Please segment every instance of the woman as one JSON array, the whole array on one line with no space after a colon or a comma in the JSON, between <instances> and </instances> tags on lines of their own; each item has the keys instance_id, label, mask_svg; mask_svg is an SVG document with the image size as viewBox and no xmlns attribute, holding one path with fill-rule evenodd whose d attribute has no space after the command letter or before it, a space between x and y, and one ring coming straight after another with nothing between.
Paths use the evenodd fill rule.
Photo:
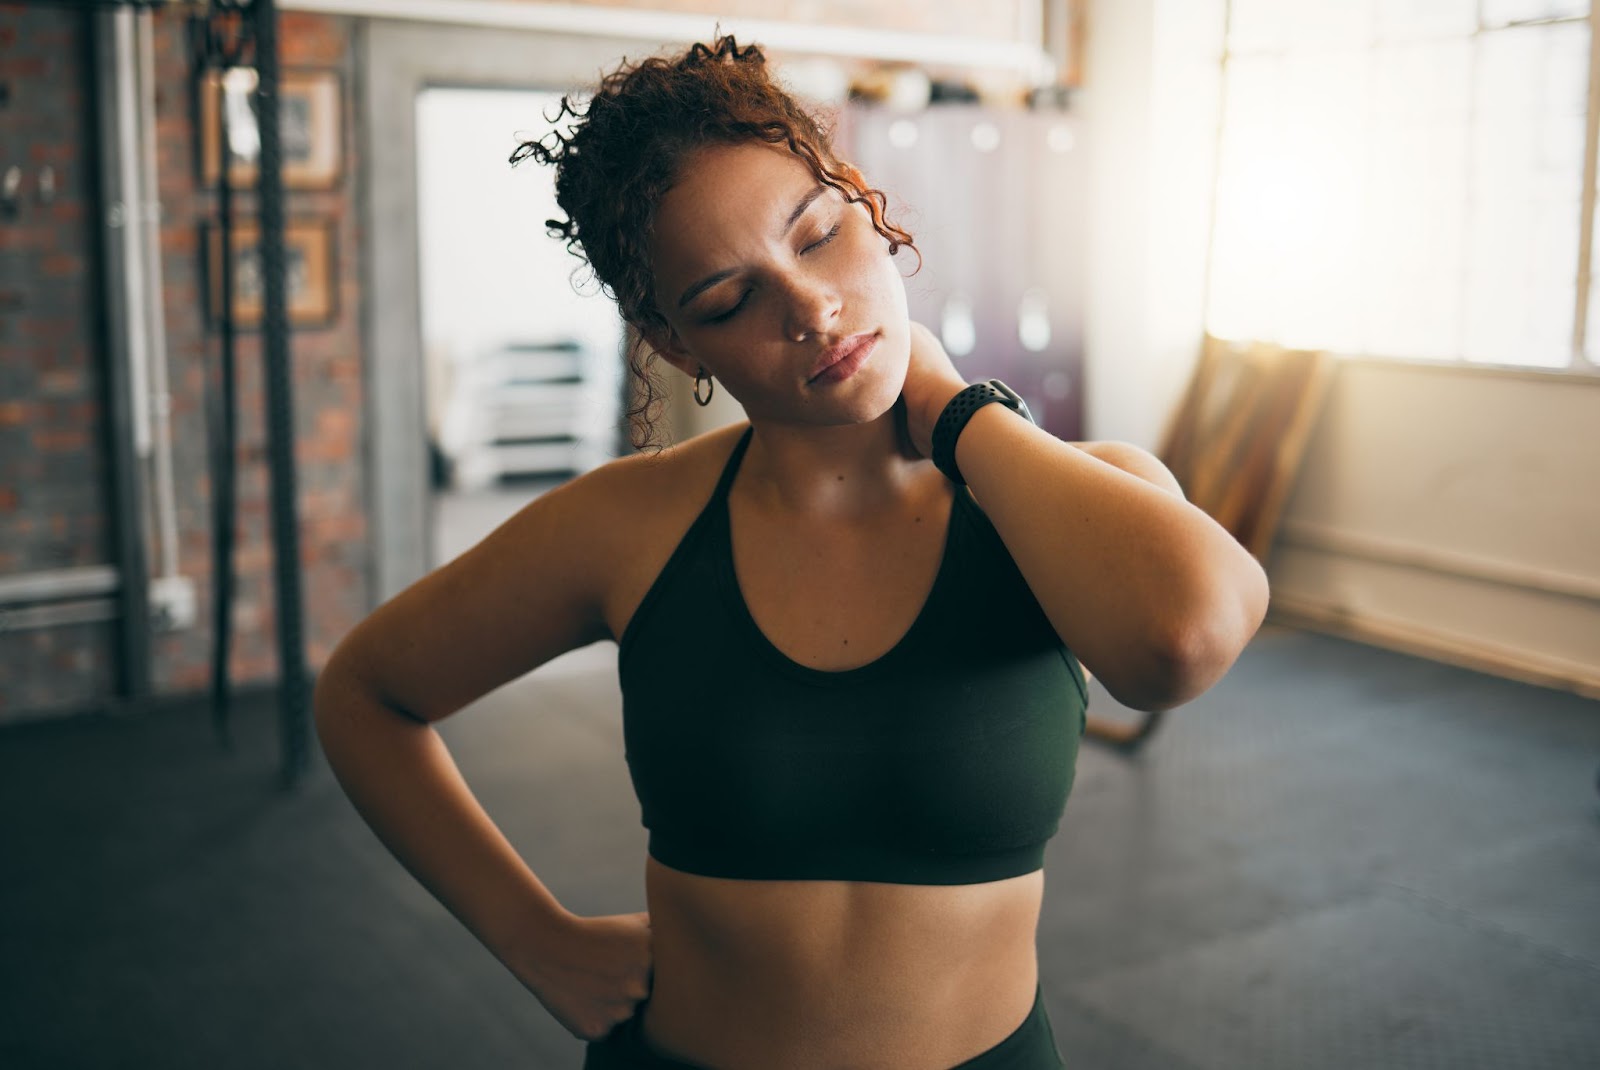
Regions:
<instances>
[{"instance_id":1,"label":"woman","mask_svg":"<svg viewBox=\"0 0 1600 1070\"><path fill-rule=\"evenodd\" d=\"M573 132L521 150L558 167L559 232L583 255L653 354L695 380L697 399L724 388L741 402L750 421L608 464L537 499L475 548L382 606L341 644L318 682L317 721L328 759L356 805L392 850L588 1048L586 1066L926 1070L1060 1067L1040 998L1035 948L1044 848L1065 806L1086 698L1079 658L1121 702L1143 710L1177 706L1224 674L1262 619L1268 594L1262 569L1220 527L1188 503L1160 463L1129 445L1061 442L1034 426L1003 390L967 383L928 332L910 323L894 253L910 237L884 220L882 197L834 155L819 127L770 81L760 52L727 39L623 69L604 79ZM618 640L627 757L650 833L646 914L580 918L560 906L474 801L430 724L563 652L606 638Z\"/></svg>"}]
</instances>

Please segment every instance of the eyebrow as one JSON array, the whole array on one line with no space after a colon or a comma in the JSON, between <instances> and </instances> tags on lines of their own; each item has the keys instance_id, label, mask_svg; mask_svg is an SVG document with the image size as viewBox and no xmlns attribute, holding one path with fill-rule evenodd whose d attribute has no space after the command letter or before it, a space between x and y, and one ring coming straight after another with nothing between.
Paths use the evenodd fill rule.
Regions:
<instances>
[{"instance_id":1,"label":"eyebrow","mask_svg":"<svg viewBox=\"0 0 1600 1070\"><path fill-rule=\"evenodd\" d=\"M687 288L679 299L677 306L681 310L703 292L730 277L736 272L732 269L727 269L712 274L700 280ZM814 201L829 188L819 182L799 200L784 223L781 234L787 234Z\"/></svg>"}]
</instances>

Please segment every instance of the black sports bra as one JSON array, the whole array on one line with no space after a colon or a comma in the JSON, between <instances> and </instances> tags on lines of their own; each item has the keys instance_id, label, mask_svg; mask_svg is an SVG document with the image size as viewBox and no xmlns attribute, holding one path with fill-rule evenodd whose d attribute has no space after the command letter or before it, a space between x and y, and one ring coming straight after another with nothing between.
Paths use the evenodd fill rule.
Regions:
<instances>
[{"instance_id":1,"label":"black sports bra","mask_svg":"<svg viewBox=\"0 0 1600 1070\"><path fill-rule=\"evenodd\" d=\"M998 880L1038 870L1070 791L1088 698L1081 669L1052 628L992 526L963 487L955 495L940 569L924 607L902 640L882 657L859 668L833 672L801 666L775 648L759 630L742 598L733 564L726 496L752 435L748 429L733 451L714 493L647 593L618 642L626 756L654 859L673 868L706 876L754 879L825 879L944 885Z\"/></svg>"}]
</instances>

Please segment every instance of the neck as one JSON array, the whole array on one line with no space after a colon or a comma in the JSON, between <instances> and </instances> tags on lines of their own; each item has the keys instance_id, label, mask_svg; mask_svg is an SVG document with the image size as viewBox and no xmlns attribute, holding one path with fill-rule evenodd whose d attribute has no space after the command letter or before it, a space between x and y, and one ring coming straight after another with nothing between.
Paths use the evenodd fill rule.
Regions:
<instances>
[{"instance_id":1,"label":"neck","mask_svg":"<svg viewBox=\"0 0 1600 1070\"><path fill-rule=\"evenodd\" d=\"M903 449L899 405L871 423L823 427L757 422L740 473L740 492L764 506L813 517L825 514L846 519L881 512L886 503L899 501L926 479L928 464Z\"/></svg>"}]
</instances>

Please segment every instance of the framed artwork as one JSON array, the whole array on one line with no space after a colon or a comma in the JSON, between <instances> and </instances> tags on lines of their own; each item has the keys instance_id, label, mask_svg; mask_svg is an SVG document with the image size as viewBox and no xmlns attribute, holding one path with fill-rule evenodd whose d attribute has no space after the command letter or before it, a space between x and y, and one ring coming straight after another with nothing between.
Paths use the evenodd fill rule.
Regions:
<instances>
[{"instance_id":1,"label":"framed artwork","mask_svg":"<svg viewBox=\"0 0 1600 1070\"><path fill-rule=\"evenodd\" d=\"M326 189L335 186L340 176L342 159L342 97L339 73L329 70L284 70L281 75L279 108L284 187L290 189ZM206 188L217 186L222 156L218 118L222 107L222 77L220 72L208 72L201 87L199 111L201 181ZM256 162L230 153L229 176L232 188L253 188L257 179ZM254 93L250 94L250 107L255 108Z\"/></svg>"},{"instance_id":2,"label":"framed artwork","mask_svg":"<svg viewBox=\"0 0 1600 1070\"><path fill-rule=\"evenodd\" d=\"M286 295L288 320L291 327L316 327L330 325L337 316L337 289L331 221L327 219L289 220L285 226ZM235 227L231 236L234 279L234 322L241 329L258 329L262 323L264 298L259 250L260 232L258 224L250 222ZM223 308L221 230L214 223L206 225L204 238L207 308L212 324L220 323Z\"/></svg>"}]
</instances>

